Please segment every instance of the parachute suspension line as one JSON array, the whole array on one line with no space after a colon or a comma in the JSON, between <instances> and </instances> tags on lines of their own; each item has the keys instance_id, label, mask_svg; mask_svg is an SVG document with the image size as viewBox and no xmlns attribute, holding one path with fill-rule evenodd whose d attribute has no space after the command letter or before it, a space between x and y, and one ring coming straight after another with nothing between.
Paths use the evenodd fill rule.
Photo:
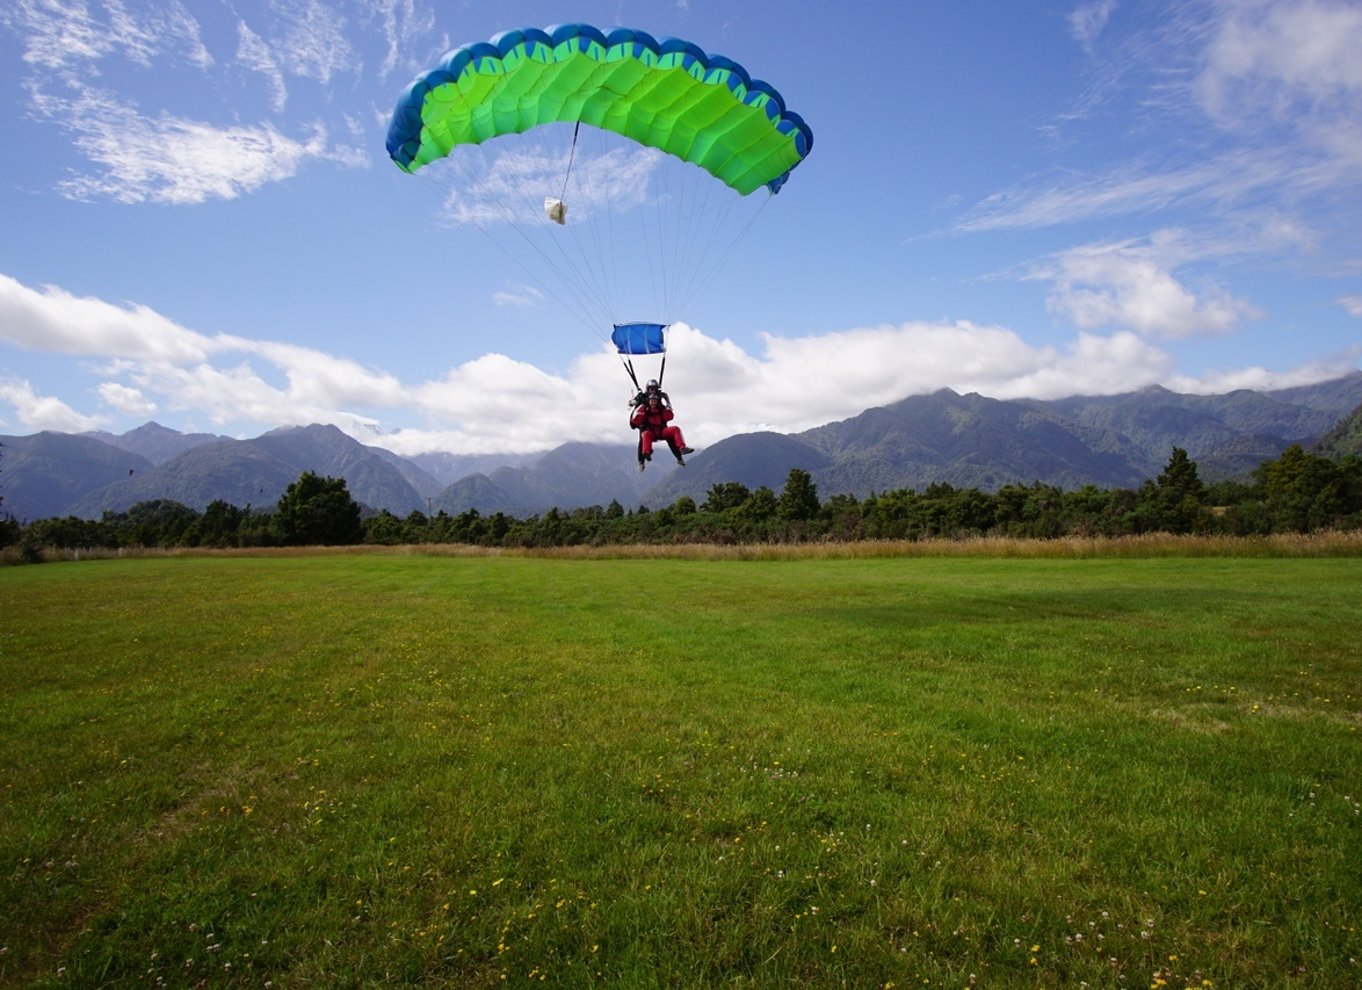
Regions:
<instances>
[{"instance_id":1,"label":"parachute suspension line","mask_svg":"<svg viewBox=\"0 0 1362 990\"><path fill-rule=\"evenodd\" d=\"M483 233L549 296L555 300L602 340L609 339L598 322L591 317L592 309L601 306L599 299L594 300L578 286L577 282L567 276L562 268L507 211L507 224L529 247L556 276L567 291L568 298L556 291L528 265L495 236L489 228L478 221L473 221Z\"/></svg>"},{"instance_id":2,"label":"parachute suspension line","mask_svg":"<svg viewBox=\"0 0 1362 990\"><path fill-rule=\"evenodd\" d=\"M672 308L672 300L670 290L670 273L675 260L674 243L670 211L675 209L675 191L672 187L672 169L668 168L664 166L654 171L658 179L658 188L653 199L654 220L650 229L640 210L640 220L644 225L645 243L651 231L655 231L657 240L649 259L654 285L654 297L662 301L663 312L660 317L669 322L676 314Z\"/></svg>"},{"instance_id":3,"label":"parachute suspension line","mask_svg":"<svg viewBox=\"0 0 1362 990\"><path fill-rule=\"evenodd\" d=\"M480 204L483 210L474 209L464 218L453 221L473 226L524 272L542 291L604 342L609 340L599 321L592 318L592 310L603 307L599 299L592 300L563 270L526 229L524 224L510 204L519 202L521 197L491 196ZM568 295L557 291L519 255L510 249L491 222L493 218L499 218L507 229L515 233L558 279ZM475 159L485 165L485 153L453 155L445 157L444 162L455 175L463 189L476 189L486 178L464 158ZM414 173L438 194L442 209L447 205L451 189L443 188L428 169Z\"/></svg>"},{"instance_id":4,"label":"parachute suspension line","mask_svg":"<svg viewBox=\"0 0 1362 990\"><path fill-rule=\"evenodd\" d=\"M582 203L587 210L594 212L593 205L600 201L589 171L584 178L580 171L573 176L572 167L581 134L581 121L575 123L560 199L566 200L570 180L576 193L579 223L567 224L567 235L576 251L571 255L559 237L552 241L564 264L571 272L578 289L583 295L591 297L601 319L597 326L598 331L602 324L613 324L617 316L610 301L614 296L612 280L605 264L608 257L607 245L602 243L599 220L588 212L588 220L582 224ZM587 245L583 233L584 228L593 244ZM610 213L608 205L605 214L608 219Z\"/></svg>"},{"instance_id":5,"label":"parachute suspension line","mask_svg":"<svg viewBox=\"0 0 1362 990\"><path fill-rule=\"evenodd\" d=\"M626 315L618 311L619 287L618 259L615 252L616 241L613 235L613 219L615 211L615 182L612 164L619 150L618 139L605 131L592 129L589 133L594 140L593 150L597 167L594 174L583 180L579 171L578 190L597 207L592 221L585 230L576 230L579 254L589 263L594 261L593 272L602 297L602 309L608 323L613 324Z\"/></svg>"},{"instance_id":6,"label":"parachute suspension line","mask_svg":"<svg viewBox=\"0 0 1362 990\"><path fill-rule=\"evenodd\" d=\"M563 187L559 197L560 200L565 200L568 182L570 177L580 130L581 122L577 121L574 127L572 143L570 148L568 161L564 177Z\"/></svg>"},{"instance_id":7,"label":"parachute suspension line","mask_svg":"<svg viewBox=\"0 0 1362 990\"><path fill-rule=\"evenodd\" d=\"M594 136L596 169L585 174L578 170L575 179L575 190L590 212L587 222L569 225L569 234L576 252L574 269L583 285L589 285L593 291L603 324L613 324L620 317L611 301L618 297L615 288L617 279L613 275L612 239L602 237L602 215L608 225L612 212L610 197L612 184L607 173L599 166L606 158L598 149L609 146L604 143L604 132L588 129L588 137ZM579 133L574 129L573 143L574 155ZM560 249L566 257L566 250L559 244ZM604 175L603 189L600 179Z\"/></svg>"},{"instance_id":8,"label":"parachute suspension line","mask_svg":"<svg viewBox=\"0 0 1362 990\"><path fill-rule=\"evenodd\" d=\"M584 179L581 171L572 174L571 165L579 135L579 127L574 130L572 151L562 191L565 198L570 184L575 190L577 209L573 211L576 222L570 220L562 227L548 231L546 244L542 245L527 233L520 231L526 240L553 271L566 290L573 294L580 308L575 315L603 339L607 338L602 326L613 322L609 286L592 258L603 257L599 245L594 255L583 242L581 229L597 230L598 224L590 218L594 212L591 205L597 201L590 182L590 174ZM558 296L545 286L550 295ZM557 261L549 257L552 252Z\"/></svg>"},{"instance_id":9,"label":"parachute suspension line","mask_svg":"<svg viewBox=\"0 0 1362 990\"><path fill-rule=\"evenodd\" d=\"M678 241L676 249L671 301L678 309L687 306L694 293L696 274L706 263L704 251L710 246L698 244L708 226L710 243L718 237L727 211L720 210L717 215L710 210L709 203L716 194L716 183L696 181L694 175L686 175L691 181L682 184L678 192L675 222ZM730 205L735 198L727 187L720 187L726 195L722 199ZM695 222L699 217L705 222Z\"/></svg>"},{"instance_id":10,"label":"parachute suspension line","mask_svg":"<svg viewBox=\"0 0 1362 990\"><path fill-rule=\"evenodd\" d=\"M701 293L726 265L728 260L758 221L770 202L771 194L767 194L766 198L728 242L711 261L703 265L697 265L692 284L686 295L687 301ZM702 256L707 256L718 244L721 224L714 225L704 249L698 253ZM725 214L732 213L733 205L731 202L723 207Z\"/></svg>"},{"instance_id":11,"label":"parachute suspension line","mask_svg":"<svg viewBox=\"0 0 1362 990\"><path fill-rule=\"evenodd\" d=\"M729 258L738 248L747 233L756 223L770 201L769 193L753 210L747 198L733 195L731 190L713 183L693 183L686 188L690 194L679 211L678 229L686 236L675 294L675 305L681 308L688 306L726 266Z\"/></svg>"}]
</instances>

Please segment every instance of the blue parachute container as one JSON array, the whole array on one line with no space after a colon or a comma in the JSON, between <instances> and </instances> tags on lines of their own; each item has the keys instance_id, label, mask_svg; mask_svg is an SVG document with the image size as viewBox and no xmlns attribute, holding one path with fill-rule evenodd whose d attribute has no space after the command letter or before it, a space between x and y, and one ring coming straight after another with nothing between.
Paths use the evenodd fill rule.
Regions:
<instances>
[{"instance_id":1,"label":"blue parachute container","mask_svg":"<svg viewBox=\"0 0 1362 990\"><path fill-rule=\"evenodd\" d=\"M615 324L611 339L620 354L632 355L665 353L666 348L665 339L666 324L636 322L632 323Z\"/></svg>"}]
</instances>

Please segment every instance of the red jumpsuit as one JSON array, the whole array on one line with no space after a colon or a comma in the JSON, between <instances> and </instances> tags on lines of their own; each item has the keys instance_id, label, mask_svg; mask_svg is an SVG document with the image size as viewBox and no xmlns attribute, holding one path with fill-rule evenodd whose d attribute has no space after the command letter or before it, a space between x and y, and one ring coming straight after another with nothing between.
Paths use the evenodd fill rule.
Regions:
<instances>
[{"instance_id":1,"label":"red jumpsuit","mask_svg":"<svg viewBox=\"0 0 1362 990\"><path fill-rule=\"evenodd\" d=\"M650 458L654 441L665 441L678 460L686 446L679 427L666 425L674 416L673 410L658 403L645 402L636 407L630 419L630 426L640 430L640 453L646 459Z\"/></svg>"}]
</instances>

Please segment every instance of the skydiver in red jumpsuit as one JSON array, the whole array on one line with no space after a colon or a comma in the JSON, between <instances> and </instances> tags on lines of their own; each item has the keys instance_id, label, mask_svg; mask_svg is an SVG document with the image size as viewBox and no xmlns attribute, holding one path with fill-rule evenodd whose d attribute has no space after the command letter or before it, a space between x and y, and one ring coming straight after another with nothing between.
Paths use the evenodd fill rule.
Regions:
<instances>
[{"instance_id":1,"label":"skydiver in red jumpsuit","mask_svg":"<svg viewBox=\"0 0 1362 990\"><path fill-rule=\"evenodd\" d=\"M685 466L684 455L694 452L686 443L678 426L667 425L675 416L669 404L663 402L663 394L650 383L642 401L637 404L631 416L630 426L640 431L639 464L642 471L645 462L651 460L653 444L658 441L665 441L679 464Z\"/></svg>"}]
</instances>

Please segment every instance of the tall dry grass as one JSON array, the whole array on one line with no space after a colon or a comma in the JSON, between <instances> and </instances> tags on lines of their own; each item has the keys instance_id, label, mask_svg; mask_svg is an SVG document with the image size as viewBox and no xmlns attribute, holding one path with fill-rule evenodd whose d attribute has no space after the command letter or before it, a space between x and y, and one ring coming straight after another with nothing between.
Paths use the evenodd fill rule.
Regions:
<instances>
[{"instance_id":1,"label":"tall dry grass","mask_svg":"<svg viewBox=\"0 0 1362 990\"><path fill-rule=\"evenodd\" d=\"M1244 536L1204 536L1161 533L1114 537L1015 538L990 536L959 539L826 541L798 544L645 544L527 548L486 547L460 544L370 545L324 547L62 549L41 550L44 562L151 557L330 557L348 555L395 556L410 555L460 557L523 557L557 559L677 559L724 561L899 558L904 557L959 557L1053 559L1196 557L1362 557L1362 530ZM21 563L17 547L0 551L0 565Z\"/></svg>"}]
</instances>

